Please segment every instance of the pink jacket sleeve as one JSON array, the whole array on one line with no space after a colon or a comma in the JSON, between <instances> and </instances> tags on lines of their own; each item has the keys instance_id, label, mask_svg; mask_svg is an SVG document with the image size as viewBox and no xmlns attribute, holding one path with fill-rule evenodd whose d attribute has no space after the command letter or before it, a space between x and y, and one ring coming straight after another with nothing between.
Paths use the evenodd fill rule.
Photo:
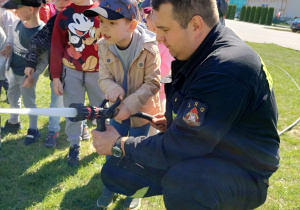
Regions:
<instances>
[{"instance_id":1,"label":"pink jacket sleeve","mask_svg":"<svg viewBox=\"0 0 300 210\"><path fill-rule=\"evenodd\" d=\"M48 3L45 5L48 5L50 9L50 17L54 16L56 13L56 8L54 4L52 3Z\"/></svg>"},{"instance_id":2,"label":"pink jacket sleeve","mask_svg":"<svg viewBox=\"0 0 300 210\"><path fill-rule=\"evenodd\" d=\"M171 62L175 59L170 55L169 50L164 44L160 43L159 42L158 46L161 58L161 63L160 67L161 71L161 77L164 77L170 74L171 68ZM161 89L160 87L159 93L160 99L165 99L164 84L161 84Z\"/></svg>"}]
</instances>

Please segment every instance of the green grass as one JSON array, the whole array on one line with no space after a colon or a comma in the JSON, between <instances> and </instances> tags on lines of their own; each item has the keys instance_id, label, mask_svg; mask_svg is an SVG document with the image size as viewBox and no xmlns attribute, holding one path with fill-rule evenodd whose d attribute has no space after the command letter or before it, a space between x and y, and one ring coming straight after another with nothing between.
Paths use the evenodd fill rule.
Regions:
<instances>
[{"instance_id":1,"label":"green grass","mask_svg":"<svg viewBox=\"0 0 300 210\"><path fill-rule=\"evenodd\" d=\"M96 154L90 139L82 143L80 158L80 166L76 168L67 166L66 157L68 153L69 144L64 133L65 121L61 118L61 130L56 149L48 149L44 147L44 140L48 124L48 117L40 116L38 128L40 129L42 136L38 142L26 147L23 142L28 126L28 116L21 114L21 121L24 127L20 133L14 135L10 134L2 138L2 147L0 151L0 209L94 209L96 201L101 192L102 184L99 173L106 159ZM253 49L259 53L264 60L273 78L279 113L279 122L278 127L280 131L295 121L300 115L300 93L289 77L277 67L284 68L300 85L300 76L299 72L300 64L300 52L284 48L271 44L262 44L248 43ZM300 175L298 171L300 167L300 123L290 131L281 136L281 166L275 174L270 178L270 186L267 200L264 205L258 208L259 210L270 209L300 209ZM49 107L50 95L49 80L47 75L41 75L38 85L37 94L37 104L39 108ZM152 198L142 199L142 209L165 209L161 195ZM124 196L119 196L110 209L121 209ZM9 107L4 101L5 95L2 89L0 107ZM1 113L2 126L9 116ZM95 128L89 121L90 130Z\"/></svg>"},{"instance_id":2,"label":"green grass","mask_svg":"<svg viewBox=\"0 0 300 210\"><path fill-rule=\"evenodd\" d=\"M274 83L274 87L279 113L278 130L281 131L291 124L300 117L300 105L299 101L300 97L300 93L298 89L287 74L279 68L284 69L295 81L300 86L300 77L299 73L300 65L300 52L270 44L264 44L248 43L252 48L262 56L273 78ZM275 174L271 178L267 201L259 209L300 209L300 176L299 172L300 164L300 122L291 130L284 133L281 137L280 155L281 157L281 166Z\"/></svg>"}]
</instances>

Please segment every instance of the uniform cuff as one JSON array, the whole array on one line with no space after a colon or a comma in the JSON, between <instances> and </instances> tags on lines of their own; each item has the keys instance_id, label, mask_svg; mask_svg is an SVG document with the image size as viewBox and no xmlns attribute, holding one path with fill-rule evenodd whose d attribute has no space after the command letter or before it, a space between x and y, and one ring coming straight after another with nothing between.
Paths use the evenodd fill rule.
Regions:
<instances>
[{"instance_id":1,"label":"uniform cuff","mask_svg":"<svg viewBox=\"0 0 300 210\"><path fill-rule=\"evenodd\" d=\"M135 148L133 139L135 138L133 137L128 137L128 138L124 143L125 157L129 159L132 159L132 153Z\"/></svg>"}]
</instances>

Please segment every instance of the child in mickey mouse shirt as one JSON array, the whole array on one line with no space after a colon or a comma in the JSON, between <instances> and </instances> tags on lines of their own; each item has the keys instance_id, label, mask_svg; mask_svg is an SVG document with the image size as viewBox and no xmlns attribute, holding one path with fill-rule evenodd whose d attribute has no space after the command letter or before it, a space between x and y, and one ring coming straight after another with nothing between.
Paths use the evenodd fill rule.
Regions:
<instances>
[{"instance_id":1,"label":"child in mickey mouse shirt","mask_svg":"<svg viewBox=\"0 0 300 210\"><path fill-rule=\"evenodd\" d=\"M99 4L90 0L72 0L72 3L59 13L55 22L51 44L50 73L53 79L53 90L58 95L63 95L64 106L68 108L71 103L84 103L85 99L85 93L87 92L90 104L94 106L99 106L104 97L104 96L98 85L99 74L98 73L97 42L100 38L99 25L99 20L97 17L93 18L88 18L83 15L83 11L99 6ZM70 143L70 148L68 158L68 164L71 166L75 166L79 164L80 141L82 138L82 122L73 122L66 118L66 126L65 131L69 139L67 139Z\"/></svg>"}]
</instances>

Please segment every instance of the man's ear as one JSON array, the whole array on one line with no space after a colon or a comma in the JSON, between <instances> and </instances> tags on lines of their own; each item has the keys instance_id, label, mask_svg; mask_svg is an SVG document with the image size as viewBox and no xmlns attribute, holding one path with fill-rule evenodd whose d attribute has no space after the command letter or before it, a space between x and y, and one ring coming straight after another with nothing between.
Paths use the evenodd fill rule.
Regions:
<instances>
[{"instance_id":1,"label":"man's ear","mask_svg":"<svg viewBox=\"0 0 300 210\"><path fill-rule=\"evenodd\" d=\"M34 9L33 7L29 6L28 5L28 10L27 10L31 15L33 13Z\"/></svg>"},{"instance_id":2,"label":"man's ear","mask_svg":"<svg viewBox=\"0 0 300 210\"><path fill-rule=\"evenodd\" d=\"M204 26L204 22L201 16L197 15L196 15L191 19L190 24L191 30L193 30L193 32L200 33L202 32L204 28L203 28Z\"/></svg>"},{"instance_id":3,"label":"man's ear","mask_svg":"<svg viewBox=\"0 0 300 210\"><path fill-rule=\"evenodd\" d=\"M133 32L136 28L137 26L137 22L138 24L137 19L136 21L135 19L131 21L130 24L129 30Z\"/></svg>"},{"instance_id":4,"label":"man's ear","mask_svg":"<svg viewBox=\"0 0 300 210\"><path fill-rule=\"evenodd\" d=\"M30 14L34 14L36 11L39 12L39 8L35 7L29 6L29 10Z\"/></svg>"}]
</instances>

